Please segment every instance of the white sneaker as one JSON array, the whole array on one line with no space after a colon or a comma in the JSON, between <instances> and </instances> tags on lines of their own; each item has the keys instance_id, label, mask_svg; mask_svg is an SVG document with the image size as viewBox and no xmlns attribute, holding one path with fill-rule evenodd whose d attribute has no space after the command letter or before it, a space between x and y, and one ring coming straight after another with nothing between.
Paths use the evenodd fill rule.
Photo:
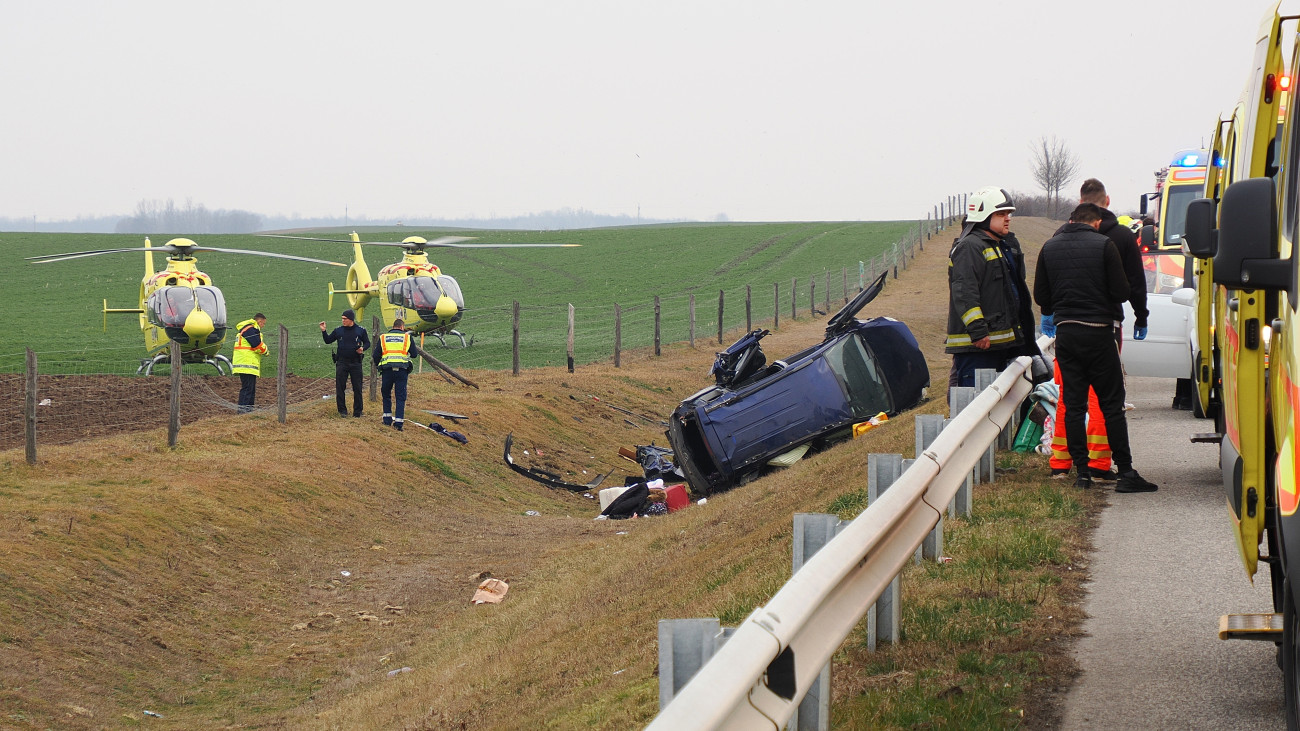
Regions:
<instances>
[{"instance_id":1,"label":"white sneaker","mask_svg":"<svg viewBox=\"0 0 1300 731\"><path fill-rule=\"evenodd\" d=\"M1124 402L1123 407L1123 411L1127 412L1135 409L1135 405L1130 402Z\"/></svg>"}]
</instances>

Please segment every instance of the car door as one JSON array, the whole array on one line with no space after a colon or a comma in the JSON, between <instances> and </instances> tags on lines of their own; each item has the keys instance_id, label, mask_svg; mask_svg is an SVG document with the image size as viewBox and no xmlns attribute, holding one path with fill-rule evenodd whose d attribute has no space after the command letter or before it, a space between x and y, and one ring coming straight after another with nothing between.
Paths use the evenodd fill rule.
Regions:
<instances>
[{"instance_id":1,"label":"car door","mask_svg":"<svg viewBox=\"0 0 1300 731\"><path fill-rule=\"evenodd\" d=\"M1147 284L1148 336L1140 341L1133 338L1134 315L1130 303L1124 302L1124 342L1120 353L1126 375L1147 377L1188 378L1192 367L1190 336L1194 315L1190 300L1186 296L1174 297L1174 292L1183 289L1186 257L1176 252L1153 252L1142 255Z\"/></svg>"}]
</instances>

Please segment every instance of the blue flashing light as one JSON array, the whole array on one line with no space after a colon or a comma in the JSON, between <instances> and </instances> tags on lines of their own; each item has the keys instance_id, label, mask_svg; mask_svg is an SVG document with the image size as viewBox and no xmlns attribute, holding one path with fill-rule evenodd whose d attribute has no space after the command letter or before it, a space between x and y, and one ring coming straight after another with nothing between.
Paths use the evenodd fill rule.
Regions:
<instances>
[{"instance_id":1,"label":"blue flashing light","mask_svg":"<svg viewBox=\"0 0 1300 731\"><path fill-rule=\"evenodd\" d=\"M1208 154L1202 150L1186 150L1178 152L1171 164L1171 167L1197 167L1206 165L1205 159Z\"/></svg>"}]
</instances>

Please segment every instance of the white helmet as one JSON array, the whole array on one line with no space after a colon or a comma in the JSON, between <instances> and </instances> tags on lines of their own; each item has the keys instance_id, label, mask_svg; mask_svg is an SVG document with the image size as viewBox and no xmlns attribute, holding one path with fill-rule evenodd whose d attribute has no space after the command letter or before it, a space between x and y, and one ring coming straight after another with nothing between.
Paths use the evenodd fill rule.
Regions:
<instances>
[{"instance_id":1,"label":"white helmet","mask_svg":"<svg viewBox=\"0 0 1300 731\"><path fill-rule=\"evenodd\" d=\"M1014 211L1015 207L1010 195L1003 189L993 186L987 186L970 195L967 201L967 223L977 223L987 220L993 213L1003 211Z\"/></svg>"}]
</instances>

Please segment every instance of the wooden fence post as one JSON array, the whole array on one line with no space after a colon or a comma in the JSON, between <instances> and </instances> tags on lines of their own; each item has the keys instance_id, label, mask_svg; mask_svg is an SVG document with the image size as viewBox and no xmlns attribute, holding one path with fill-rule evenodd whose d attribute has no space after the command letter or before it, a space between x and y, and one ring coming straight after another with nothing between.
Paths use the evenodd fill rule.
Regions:
<instances>
[{"instance_id":1,"label":"wooden fence post","mask_svg":"<svg viewBox=\"0 0 1300 731\"><path fill-rule=\"evenodd\" d=\"M791 301L791 321L797 320L797 278L792 278Z\"/></svg>"},{"instance_id":2,"label":"wooden fence post","mask_svg":"<svg viewBox=\"0 0 1300 731\"><path fill-rule=\"evenodd\" d=\"M168 447L176 447L180 425L180 400L182 361L180 345L177 341L170 341L170 358L171 378L170 399L169 403L170 409L168 435Z\"/></svg>"},{"instance_id":3,"label":"wooden fence post","mask_svg":"<svg viewBox=\"0 0 1300 731\"><path fill-rule=\"evenodd\" d=\"M661 303L660 298L657 294L654 298L654 356L661 356Z\"/></svg>"},{"instance_id":4,"label":"wooden fence post","mask_svg":"<svg viewBox=\"0 0 1300 731\"><path fill-rule=\"evenodd\" d=\"M717 337L719 345L723 344L724 328L724 299L725 291L720 289L718 304L718 318L717 322L718 326Z\"/></svg>"},{"instance_id":5,"label":"wooden fence post","mask_svg":"<svg viewBox=\"0 0 1300 731\"><path fill-rule=\"evenodd\" d=\"M36 439L36 407L38 402L37 391L38 380L37 375L37 356L30 348L26 348L26 357L25 374L26 378L25 393L25 424L26 464L33 465L37 462Z\"/></svg>"},{"instance_id":6,"label":"wooden fence post","mask_svg":"<svg viewBox=\"0 0 1300 731\"><path fill-rule=\"evenodd\" d=\"M745 311L746 321L746 333L752 332L753 328L752 323L752 289L750 285L746 285Z\"/></svg>"},{"instance_id":7,"label":"wooden fence post","mask_svg":"<svg viewBox=\"0 0 1300 731\"><path fill-rule=\"evenodd\" d=\"M849 287L848 272L847 266L843 268L843 282L844 304L847 305L850 299L849 292Z\"/></svg>"},{"instance_id":8,"label":"wooden fence post","mask_svg":"<svg viewBox=\"0 0 1300 731\"><path fill-rule=\"evenodd\" d=\"M815 276L810 276L810 316L815 317L816 309L816 281Z\"/></svg>"},{"instance_id":9,"label":"wooden fence post","mask_svg":"<svg viewBox=\"0 0 1300 731\"><path fill-rule=\"evenodd\" d=\"M774 307L773 330L777 329L779 325L779 311L780 307L779 294L779 284L774 282Z\"/></svg>"},{"instance_id":10,"label":"wooden fence post","mask_svg":"<svg viewBox=\"0 0 1300 731\"><path fill-rule=\"evenodd\" d=\"M575 352L574 348L575 334L575 309L571 302L568 306L568 323L567 346L567 367L569 373L574 373L575 363Z\"/></svg>"},{"instance_id":11,"label":"wooden fence post","mask_svg":"<svg viewBox=\"0 0 1300 731\"><path fill-rule=\"evenodd\" d=\"M289 334L285 325L279 324L279 346L277 358L277 398L278 422L282 424L286 423L287 413L287 358Z\"/></svg>"},{"instance_id":12,"label":"wooden fence post","mask_svg":"<svg viewBox=\"0 0 1300 731\"><path fill-rule=\"evenodd\" d=\"M829 270L825 270L825 296L824 307L827 314L829 314L830 300L830 275Z\"/></svg>"},{"instance_id":13,"label":"wooden fence post","mask_svg":"<svg viewBox=\"0 0 1300 731\"><path fill-rule=\"evenodd\" d=\"M689 336L690 346L693 350L695 347L695 333L696 321L695 298L693 293L689 295Z\"/></svg>"},{"instance_id":14,"label":"wooden fence post","mask_svg":"<svg viewBox=\"0 0 1300 731\"><path fill-rule=\"evenodd\" d=\"M513 303L512 336L512 374L517 377L520 373L520 304L516 299Z\"/></svg>"},{"instance_id":15,"label":"wooden fence post","mask_svg":"<svg viewBox=\"0 0 1300 731\"><path fill-rule=\"evenodd\" d=\"M621 367L621 307L616 303L614 304L615 320L614 347L614 364L615 368Z\"/></svg>"}]
</instances>

